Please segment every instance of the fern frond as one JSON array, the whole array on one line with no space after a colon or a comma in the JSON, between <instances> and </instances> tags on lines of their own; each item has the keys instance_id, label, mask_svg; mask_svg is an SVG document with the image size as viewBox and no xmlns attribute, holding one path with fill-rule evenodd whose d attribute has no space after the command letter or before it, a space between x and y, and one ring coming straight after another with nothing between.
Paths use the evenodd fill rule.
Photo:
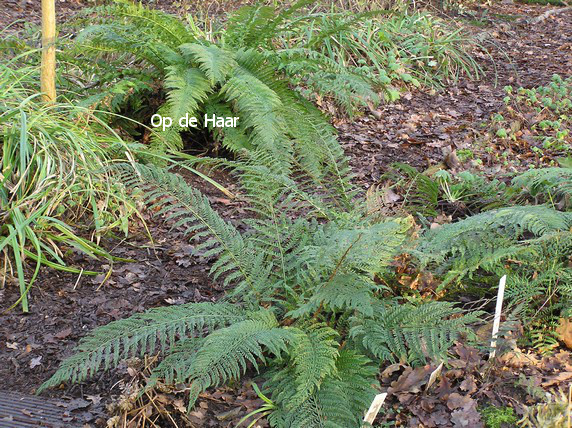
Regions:
<instances>
[{"instance_id":1,"label":"fern frond","mask_svg":"<svg viewBox=\"0 0 572 428\"><path fill-rule=\"evenodd\" d=\"M141 5L121 0L116 0L113 4L101 6L85 11L84 14L95 13L97 23L81 31L77 39L80 48L100 55L105 53L122 52L128 52L146 60L161 70L172 63L177 54L177 47L183 44L195 42L197 37L183 22L176 17L161 11L147 8Z\"/></svg>"},{"instance_id":2,"label":"fern frond","mask_svg":"<svg viewBox=\"0 0 572 428\"><path fill-rule=\"evenodd\" d=\"M123 18L125 22L132 24L134 27L139 29L138 33L153 35L159 41L173 49L185 43L190 43L194 42L196 38L191 29L175 16L157 9L152 9L144 7L141 3L133 3L127 0L115 0L114 4L99 6L89 12L96 12L96 16L103 20L110 19L116 24L118 16Z\"/></svg>"},{"instance_id":3,"label":"fern frond","mask_svg":"<svg viewBox=\"0 0 572 428\"><path fill-rule=\"evenodd\" d=\"M197 43L191 44L184 44L179 47L187 59L194 63L198 64L200 69L207 77L210 80L211 86L225 81L231 70L235 67L235 63L231 53L224 50L213 44L207 46Z\"/></svg>"},{"instance_id":4,"label":"fern frond","mask_svg":"<svg viewBox=\"0 0 572 428\"><path fill-rule=\"evenodd\" d=\"M252 210L261 219L273 220L278 214L292 218L302 215L314 215L319 218L334 219L337 208L336 204L330 201L326 195L320 194L312 184L304 185L299 178L294 179L284 174L279 165L274 160L272 155L264 151L253 151L241 157L239 162L227 163L239 174L240 180L247 193Z\"/></svg>"},{"instance_id":5,"label":"fern frond","mask_svg":"<svg viewBox=\"0 0 572 428\"><path fill-rule=\"evenodd\" d=\"M238 379L246 371L248 362L258 369L258 361L265 363L264 350L268 352L275 357L279 357L287 348L287 343L293 339L291 332L279 326L274 314L268 310L262 310L253 314L247 319L215 331L206 337L201 347L197 350L182 377L190 381L190 390L189 407L193 406L200 393L212 386L216 386L231 379Z\"/></svg>"},{"instance_id":6,"label":"fern frond","mask_svg":"<svg viewBox=\"0 0 572 428\"><path fill-rule=\"evenodd\" d=\"M404 198L406 206L426 215L437 215L436 209L438 204L438 200L440 191L438 182L423 174L418 172L415 168L409 165L401 163L395 163L391 166L406 176L407 180L406 186L404 186L405 195Z\"/></svg>"},{"instance_id":7,"label":"fern frond","mask_svg":"<svg viewBox=\"0 0 572 428\"><path fill-rule=\"evenodd\" d=\"M117 170L122 173L123 181L128 188L139 188L143 190L143 198L150 208L160 208L158 215L165 215L166 219L173 222L173 227L184 227L184 233L198 242L195 251L205 257L218 256L210 271L214 278L224 277L224 284L228 286L232 282L236 287L237 292L253 292L263 286L273 267L271 261L263 261L263 255L257 252L230 223L224 221L211 207L206 197L199 192L189 187L181 177L152 166L139 165L135 171L131 165L118 165Z\"/></svg>"},{"instance_id":8,"label":"fern frond","mask_svg":"<svg viewBox=\"0 0 572 428\"><path fill-rule=\"evenodd\" d=\"M377 358L394 362L399 361L404 361L416 364L424 364L428 359L445 360L447 350L461 334L470 334L472 330L467 326L476 321L478 314L461 316L461 310L446 302L431 302L416 306L408 304L378 305L375 312L374 317L366 319L355 318L356 325L351 328L350 336L355 340L360 343Z\"/></svg>"},{"instance_id":9,"label":"fern frond","mask_svg":"<svg viewBox=\"0 0 572 428\"><path fill-rule=\"evenodd\" d=\"M346 273L337 275L331 280L316 288L312 295L306 303L300 306L295 310L289 312L287 316L297 318L314 314L321 306L325 306L325 309L334 312L357 312L367 316L373 316L373 291L377 288L373 282L366 282L363 277L350 273Z\"/></svg>"},{"instance_id":10,"label":"fern frond","mask_svg":"<svg viewBox=\"0 0 572 428\"><path fill-rule=\"evenodd\" d=\"M253 6L244 6L230 16L227 24L225 33L228 44L234 47L258 47L258 43L261 38L268 37L267 30L269 21L273 20L275 16L275 11L272 7L263 5L261 2Z\"/></svg>"},{"instance_id":11,"label":"fern frond","mask_svg":"<svg viewBox=\"0 0 572 428\"><path fill-rule=\"evenodd\" d=\"M331 223L322 228L318 229L314 237L314 245L308 246L305 251L308 255L309 264L318 271L322 270L328 274L346 272L366 272L372 279L374 274L382 273L407 239L411 224L408 219L396 219L371 225L339 226Z\"/></svg>"},{"instance_id":12,"label":"fern frond","mask_svg":"<svg viewBox=\"0 0 572 428\"><path fill-rule=\"evenodd\" d=\"M539 198L544 202L557 202L552 199L562 199L564 208L568 208L572 207L572 168L560 168L555 167L551 168L531 169L514 178L512 181L513 186L520 188L522 191L535 198Z\"/></svg>"},{"instance_id":13,"label":"fern frond","mask_svg":"<svg viewBox=\"0 0 572 428\"><path fill-rule=\"evenodd\" d=\"M195 116L200 104L206 100L211 89L211 85L207 77L201 70L194 68L190 68L186 65L182 64L178 64L167 67L167 75L165 81L166 88L169 89L167 103L169 116L173 119L173 127L180 129L178 125L179 119L187 113L191 116Z\"/></svg>"},{"instance_id":14,"label":"fern frond","mask_svg":"<svg viewBox=\"0 0 572 428\"><path fill-rule=\"evenodd\" d=\"M97 58L118 52L127 53L143 59L158 69L163 70L170 62L170 58L177 53L170 48L154 38L153 34L141 34L137 28L128 24L122 25L106 24L93 25L81 31L76 40L78 53L88 54Z\"/></svg>"},{"instance_id":15,"label":"fern frond","mask_svg":"<svg viewBox=\"0 0 572 428\"><path fill-rule=\"evenodd\" d=\"M276 161L281 163L284 171L288 171L291 163L291 144L286 134L286 126L281 111L283 105L280 97L265 80L274 81L273 71L268 68L260 54L252 50L240 50L235 55L235 60L239 66L232 70L230 77L221 88L221 93L227 101L235 105L235 109L240 112L241 122L244 127L252 129L251 140L254 147L259 147L273 154Z\"/></svg>"},{"instance_id":16,"label":"fern frond","mask_svg":"<svg viewBox=\"0 0 572 428\"><path fill-rule=\"evenodd\" d=\"M572 225L572 214L560 212L546 206L516 206L489 211L469 217L461 221L443 226L425 234L415 252L424 267L430 264L439 266L440 270L450 269L449 280L457 276L472 272L484 265L489 267L497 265L504 259L521 254L525 255L538 250L538 242L534 238L541 239L543 235L547 238L561 232L567 233Z\"/></svg>"},{"instance_id":17,"label":"fern frond","mask_svg":"<svg viewBox=\"0 0 572 428\"><path fill-rule=\"evenodd\" d=\"M339 335L336 331L324 325L315 324L309 327L305 330L295 330L295 335L290 353L292 356L296 388L296 393L292 396L290 406L295 407L302 403L318 389L322 381L325 377L333 375L336 369L335 365L338 354L338 342L333 339Z\"/></svg>"},{"instance_id":18,"label":"fern frond","mask_svg":"<svg viewBox=\"0 0 572 428\"><path fill-rule=\"evenodd\" d=\"M269 415L268 420L274 426L284 426L300 428L342 428L359 426L364 410L368 408L375 394L377 368L369 359L352 350L342 348L336 360L334 374L324 378L318 389L302 403L293 408L291 404L296 392L293 381L294 375L292 368L285 368L277 371L275 376L264 385L272 394L273 401L277 404L277 409Z\"/></svg>"},{"instance_id":19,"label":"fern frond","mask_svg":"<svg viewBox=\"0 0 572 428\"><path fill-rule=\"evenodd\" d=\"M38 389L38 393L49 387L56 386L66 381L77 382L81 381L92 375L103 366L105 370L117 365L120 360L147 352L153 353L158 348L163 351L173 344L177 336L198 335L204 334L204 330L211 331L220 327L246 319L245 312L237 306L229 304L191 303L190 304L152 309L146 312L138 314L126 319L115 321L97 329L80 341L74 355L64 360L56 373Z\"/></svg>"},{"instance_id":20,"label":"fern frond","mask_svg":"<svg viewBox=\"0 0 572 428\"><path fill-rule=\"evenodd\" d=\"M168 384L173 384L186 381L188 374L188 369L192 363L198 350L204 344L205 337L189 337L179 339L173 347L172 345L167 354L156 367L152 371L151 376L146 387L150 388L155 386L160 380Z\"/></svg>"}]
</instances>

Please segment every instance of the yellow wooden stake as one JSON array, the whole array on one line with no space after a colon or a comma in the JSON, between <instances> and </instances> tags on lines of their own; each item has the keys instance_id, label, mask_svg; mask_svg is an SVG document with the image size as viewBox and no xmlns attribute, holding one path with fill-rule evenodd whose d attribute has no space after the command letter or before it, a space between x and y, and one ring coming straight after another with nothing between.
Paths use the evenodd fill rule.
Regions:
<instances>
[{"instance_id":1,"label":"yellow wooden stake","mask_svg":"<svg viewBox=\"0 0 572 428\"><path fill-rule=\"evenodd\" d=\"M53 102L56 98L55 78L56 56L56 45L55 47L56 36L55 0L41 0L42 12L42 51L41 74L41 90L43 94L43 98L48 102Z\"/></svg>"}]
</instances>

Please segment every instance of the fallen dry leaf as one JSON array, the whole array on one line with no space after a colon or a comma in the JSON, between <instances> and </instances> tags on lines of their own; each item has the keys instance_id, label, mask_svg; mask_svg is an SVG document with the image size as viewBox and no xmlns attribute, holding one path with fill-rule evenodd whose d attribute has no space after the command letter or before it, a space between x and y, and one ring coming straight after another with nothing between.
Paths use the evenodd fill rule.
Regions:
<instances>
[{"instance_id":1,"label":"fallen dry leaf","mask_svg":"<svg viewBox=\"0 0 572 428\"><path fill-rule=\"evenodd\" d=\"M559 339L570 349L572 349L572 319L568 318L561 318L558 326L555 332L559 335Z\"/></svg>"},{"instance_id":2,"label":"fallen dry leaf","mask_svg":"<svg viewBox=\"0 0 572 428\"><path fill-rule=\"evenodd\" d=\"M572 372L562 372L557 375L552 377L551 377L546 381L541 384L542 387L547 388L552 386L557 385L572 378Z\"/></svg>"},{"instance_id":3,"label":"fallen dry leaf","mask_svg":"<svg viewBox=\"0 0 572 428\"><path fill-rule=\"evenodd\" d=\"M467 406L457 410L453 411L451 415L451 420L454 428L484 428L484 424L481 418L481 416L477 409L476 401L472 400Z\"/></svg>"},{"instance_id":4,"label":"fallen dry leaf","mask_svg":"<svg viewBox=\"0 0 572 428\"><path fill-rule=\"evenodd\" d=\"M42 356L38 356L31 359L29 366L32 369L40 365L41 365Z\"/></svg>"},{"instance_id":5,"label":"fallen dry leaf","mask_svg":"<svg viewBox=\"0 0 572 428\"><path fill-rule=\"evenodd\" d=\"M467 392L469 394L471 394L477 391L477 386L473 376L469 375L460 385L460 389Z\"/></svg>"},{"instance_id":6,"label":"fallen dry leaf","mask_svg":"<svg viewBox=\"0 0 572 428\"><path fill-rule=\"evenodd\" d=\"M403 374L399 377L397 381L393 382L387 392L391 394L404 393L417 393L421 391L421 386L427 383L430 375L435 369L435 367L427 364L426 366L420 367L414 369L407 367Z\"/></svg>"},{"instance_id":7,"label":"fallen dry leaf","mask_svg":"<svg viewBox=\"0 0 572 428\"><path fill-rule=\"evenodd\" d=\"M64 339L70 335L72 331L71 327L69 328L67 328L55 334L54 333L54 338L61 340Z\"/></svg>"},{"instance_id":8,"label":"fallen dry leaf","mask_svg":"<svg viewBox=\"0 0 572 428\"><path fill-rule=\"evenodd\" d=\"M464 396L458 393L451 393L448 398L447 401L447 406L450 410L454 410L458 408L464 407L470 404L474 401L473 400L470 396L466 395Z\"/></svg>"}]
</instances>

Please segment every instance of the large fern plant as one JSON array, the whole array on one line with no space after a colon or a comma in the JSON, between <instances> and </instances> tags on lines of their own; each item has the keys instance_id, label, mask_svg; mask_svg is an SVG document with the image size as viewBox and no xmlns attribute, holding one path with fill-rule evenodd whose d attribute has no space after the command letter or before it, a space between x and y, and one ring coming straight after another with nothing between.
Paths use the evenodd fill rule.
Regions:
<instances>
[{"instance_id":1,"label":"large fern plant","mask_svg":"<svg viewBox=\"0 0 572 428\"><path fill-rule=\"evenodd\" d=\"M387 64L378 64L377 68L354 64L338 55L327 53L327 46L341 34L356 30L359 24L375 15L383 12L352 15L344 13L314 13L306 7L315 2L304 0L299 1L287 8L277 8L259 3L241 8L230 16L226 24L214 23L214 31L204 32L193 22L187 25L174 16L116 0L115 5L97 8L97 19L102 23L86 28L74 44L79 47L78 54L95 53L97 57L129 53L139 60L143 60L162 76L178 54L178 47L186 43L208 42L231 51L252 49L264 56L265 60L291 84L299 88L304 87L323 95L331 96L350 114L357 108L379 100L378 93L391 81L383 69ZM215 57L221 53L211 52ZM131 63L137 67L142 63ZM129 62L129 58L125 56L124 61ZM373 56L375 49L370 49Z\"/></svg>"},{"instance_id":2,"label":"large fern plant","mask_svg":"<svg viewBox=\"0 0 572 428\"><path fill-rule=\"evenodd\" d=\"M81 341L75 355L65 360L59 369L39 390L68 381L81 381L101 369L107 369L129 356L161 350L165 357L154 372L153 381L189 382L189 406L193 405L199 394L207 389L238 378L251 368L264 371L265 387L274 404L269 420L277 427L340 427L357 426L376 390L378 366L383 361L407 361L415 364L445 359L448 346L461 334L471 334L466 325L476 320L476 314L464 314L450 303L402 303L376 280L386 273L393 258L410 235L411 222L407 219L391 219L375 222L360 214L360 209L346 210L334 199L307 191L276 171L276 165L263 153L254 161L247 160L236 166L256 215L243 233L221 218L198 191L190 189L180 177L154 167L119 167L127 186L138 189L148 204L160 210L175 227L182 227L195 243L195 254L217 257L211 268L211 275L229 288L228 296L220 303L190 303L174 307L154 309L98 328Z\"/></svg>"},{"instance_id":3,"label":"large fern plant","mask_svg":"<svg viewBox=\"0 0 572 428\"><path fill-rule=\"evenodd\" d=\"M195 25L182 23L177 17L129 3L121 1L98 9L99 23L82 30L74 42L81 50L83 55L91 53L100 57L128 55L134 68L140 67L143 72L162 80L162 89L165 93L164 103L155 110L159 115L172 117L173 125L167 129L156 128L151 137L151 145L156 151L180 150L183 146L181 132L188 130L179 126L179 119L187 115L199 117L199 127L206 127L202 121L204 114L239 118L237 127L210 128L211 135L227 149L238 154L244 152L263 152L272 157L286 176L303 176L317 187L345 197L345 204L349 205L352 193L349 189L349 170L347 160L335 136L335 131L326 118L317 108L288 86L288 82L257 45L246 40L231 42L231 31L214 39L199 31ZM266 34L271 30L267 27L262 33ZM272 25L278 25L275 19Z\"/></svg>"},{"instance_id":4,"label":"large fern plant","mask_svg":"<svg viewBox=\"0 0 572 428\"><path fill-rule=\"evenodd\" d=\"M508 274L506 296L509 303L516 305L526 326L526 334L530 343L542 351L547 351L558 346L556 328L561 317L571 316L572 296L572 212L560 211L570 206L570 168L548 168L528 171L514 178L513 185L506 193L522 203L541 202L550 202L552 205L519 205L488 211L427 232L423 235L415 252L423 267L428 268L442 275L441 289L454 283L466 285L496 284L500 276Z\"/></svg>"}]
</instances>

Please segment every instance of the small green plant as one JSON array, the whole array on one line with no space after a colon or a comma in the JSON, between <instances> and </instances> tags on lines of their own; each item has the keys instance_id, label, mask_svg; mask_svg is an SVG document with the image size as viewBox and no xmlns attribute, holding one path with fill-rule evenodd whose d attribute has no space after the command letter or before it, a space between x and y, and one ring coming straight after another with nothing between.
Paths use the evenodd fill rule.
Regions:
<instances>
[{"instance_id":1,"label":"small green plant","mask_svg":"<svg viewBox=\"0 0 572 428\"><path fill-rule=\"evenodd\" d=\"M457 155L460 161L463 163L474 158L474 152L470 149L461 149L457 151Z\"/></svg>"},{"instance_id":2,"label":"small green plant","mask_svg":"<svg viewBox=\"0 0 572 428\"><path fill-rule=\"evenodd\" d=\"M502 113L495 114L491 119L491 126L496 136L502 139L513 141L517 144L527 146L538 155L536 159L548 159L552 158L543 156L545 152L567 155L572 149L572 141L570 137L572 110L572 78L563 79L558 75L554 75L548 85L534 88L514 88L510 85L504 88L506 94L504 101L506 106ZM534 139L531 143L529 135Z\"/></svg>"},{"instance_id":3,"label":"small green plant","mask_svg":"<svg viewBox=\"0 0 572 428\"><path fill-rule=\"evenodd\" d=\"M485 424L487 428L510 428L516 426L517 418L515 414L513 409L509 407L484 407L480 412L484 420Z\"/></svg>"},{"instance_id":4,"label":"small green plant","mask_svg":"<svg viewBox=\"0 0 572 428\"><path fill-rule=\"evenodd\" d=\"M512 180L512 184L514 188L518 193L518 200L522 201L530 199L536 203L547 203L564 210L572 210L572 167L553 167L547 168L532 169L519 175Z\"/></svg>"},{"instance_id":5,"label":"small green plant","mask_svg":"<svg viewBox=\"0 0 572 428\"><path fill-rule=\"evenodd\" d=\"M454 175L445 170L439 170L431 176L419 172L414 168L405 164L397 163L393 165L394 171L386 176L395 182L404 194L404 205L406 209L427 216L437 216L438 209L458 215L468 212L472 213L496 206L502 205L505 198L505 184L497 180L488 181L485 178L467 171Z\"/></svg>"}]
</instances>

